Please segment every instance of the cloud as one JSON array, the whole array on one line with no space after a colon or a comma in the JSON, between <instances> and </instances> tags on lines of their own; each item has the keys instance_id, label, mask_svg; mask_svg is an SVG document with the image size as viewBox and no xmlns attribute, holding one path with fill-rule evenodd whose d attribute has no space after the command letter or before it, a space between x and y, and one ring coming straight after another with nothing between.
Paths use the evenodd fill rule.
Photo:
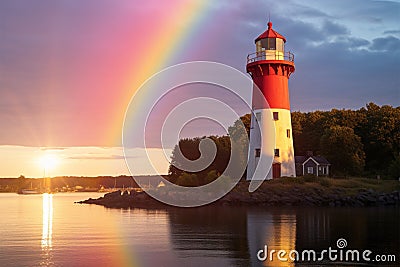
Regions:
<instances>
[{"instance_id":1,"label":"cloud","mask_svg":"<svg viewBox=\"0 0 400 267\"><path fill-rule=\"evenodd\" d=\"M296 110L300 109L305 110L323 109L328 110L335 107L359 108L371 101L381 105L390 103L391 105L398 106L400 101L396 95L398 95L399 80L397 77L397 69L392 67L400 60L400 54L386 51L373 51L369 50L368 42L363 40L343 39L343 40L326 43L316 46L311 51L307 53L303 50L304 55L297 60L296 65L296 72L292 75L290 88L291 92L291 99L292 107ZM391 40L388 45L384 40L383 43L385 49L393 45ZM355 50L349 49L350 46L360 48Z\"/></svg>"},{"instance_id":2,"label":"cloud","mask_svg":"<svg viewBox=\"0 0 400 267\"><path fill-rule=\"evenodd\" d=\"M275 20L276 16L280 16L289 17L293 19L329 19L333 17L327 13L328 12L306 4L304 4L304 1L288 0L290 1L279 2L271 0L267 0L259 3L259 6L265 5L265 9L269 10L272 16L272 20ZM262 10L262 8L259 9Z\"/></svg>"},{"instance_id":3,"label":"cloud","mask_svg":"<svg viewBox=\"0 0 400 267\"><path fill-rule=\"evenodd\" d=\"M120 96L128 96L131 92L122 87L135 78L133 63L143 63L136 60L137 54L148 54L150 30L147 36L138 34L150 24L163 25L163 21L155 16L151 21L147 20L154 9L167 9L158 1L150 0L139 6L133 1L120 1L116 4L100 0L95 5L84 1L26 1L23 5L17 1L5 0L0 2L0 26L2 38L0 45L0 124L5 131L0 131L0 144L59 147L72 146L120 146L118 127L109 122L122 122L123 118L116 110L123 110L127 100ZM296 71L290 81L292 104L296 109L309 110L324 108L350 108L363 106L367 102L373 101L383 104L399 105L396 67L400 61L399 54L398 23L399 3L386 1L351 0L302 1L298 0L278 1L269 0L235 1L221 1L207 3L214 6L209 14L192 29L195 33L182 43L168 61L168 65L194 60L210 60L227 64L245 72L246 55L255 51L254 39L265 30L269 12L275 29L287 38L286 49L295 53Z\"/></svg>"},{"instance_id":4,"label":"cloud","mask_svg":"<svg viewBox=\"0 0 400 267\"><path fill-rule=\"evenodd\" d=\"M43 151L59 150L65 150L69 148L63 147L43 147L39 149Z\"/></svg>"},{"instance_id":5,"label":"cloud","mask_svg":"<svg viewBox=\"0 0 400 267\"><path fill-rule=\"evenodd\" d=\"M393 52L400 51L400 39L397 38L393 36L389 36L387 37L375 38L369 48L370 50L375 51L382 51Z\"/></svg>"},{"instance_id":6,"label":"cloud","mask_svg":"<svg viewBox=\"0 0 400 267\"><path fill-rule=\"evenodd\" d=\"M383 34L389 34L400 35L400 30L386 30L388 31L384 31Z\"/></svg>"},{"instance_id":7,"label":"cloud","mask_svg":"<svg viewBox=\"0 0 400 267\"><path fill-rule=\"evenodd\" d=\"M325 36L340 35L346 35L350 33L349 29L344 26L337 23L333 22L329 20L325 20L322 28L322 32Z\"/></svg>"},{"instance_id":8,"label":"cloud","mask_svg":"<svg viewBox=\"0 0 400 267\"><path fill-rule=\"evenodd\" d=\"M104 155L106 156L74 156L68 157L68 159L83 160L119 160L124 159L126 158L122 155L108 155L110 156Z\"/></svg>"},{"instance_id":9,"label":"cloud","mask_svg":"<svg viewBox=\"0 0 400 267\"><path fill-rule=\"evenodd\" d=\"M371 43L368 40L361 38L348 37L346 39L350 48L356 48L365 47L369 45Z\"/></svg>"}]
</instances>

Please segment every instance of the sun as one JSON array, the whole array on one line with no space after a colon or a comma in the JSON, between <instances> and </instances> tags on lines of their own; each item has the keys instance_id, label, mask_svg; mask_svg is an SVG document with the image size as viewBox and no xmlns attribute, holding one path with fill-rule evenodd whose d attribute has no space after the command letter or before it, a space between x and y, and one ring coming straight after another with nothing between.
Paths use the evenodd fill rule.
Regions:
<instances>
[{"instance_id":1,"label":"sun","mask_svg":"<svg viewBox=\"0 0 400 267\"><path fill-rule=\"evenodd\" d=\"M42 156L39 161L40 164L42 168L44 168L46 171L54 169L58 164L59 162L59 158L56 156L51 154L47 154L47 155Z\"/></svg>"}]
</instances>

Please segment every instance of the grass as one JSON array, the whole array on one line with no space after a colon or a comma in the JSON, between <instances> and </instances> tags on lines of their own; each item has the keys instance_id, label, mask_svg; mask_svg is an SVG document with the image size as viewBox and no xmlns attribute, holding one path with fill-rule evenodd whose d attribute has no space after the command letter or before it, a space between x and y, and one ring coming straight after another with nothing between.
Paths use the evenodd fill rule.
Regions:
<instances>
[{"instance_id":1,"label":"grass","mask_svg":"<svg viewBox=\"0 0 400 267\"><path fill-rule=\"evenodd\" d=\"M357 177L342 179L338 179L326 177L303 176L294 178L290 177L285 177L265 181L254 193L261 194L271 194L283 195L294 189L300 191L305 195L328 194L336 194L340 191L342 196L353 196L358 194L362 190L372 190L381 193L390 193L394 191L400 191L400 182L395 180L379 180ZM237 190L244 192L243 190L247 191L248 182L242 182L237 185Z\"/></svg>"}]
</instances>

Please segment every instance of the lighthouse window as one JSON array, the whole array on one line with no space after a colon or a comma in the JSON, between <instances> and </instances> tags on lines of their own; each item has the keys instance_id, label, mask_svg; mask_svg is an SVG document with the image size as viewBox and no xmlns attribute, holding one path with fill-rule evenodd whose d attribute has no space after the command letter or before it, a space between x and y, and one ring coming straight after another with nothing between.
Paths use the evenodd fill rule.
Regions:
<instances>
[{"instance_id":1,"label":"lighthouse window","mask_svg":"<svg viewBox=\"0 0 400 267\"><path fill-rule=\"evenodd\" d=\"M287 138L290 138L290 129L287 129L286 134L287 132Z\"/></svg>"},{"instance_id":2,"label":"lighthouse window","mask_svg":"<svg viewBox=\"0 0 400 267\"><path fill-rule=\"evenodd\" d=\"M282 39L276 39L276 50L281 51L283 52L284 50L284 43Z\"/></svg>"},{"instance_id":3,"label":"lighthouse window","mask_svg":"<svg viewBox=\"0 0 400 267\"><path fill-rule=\"evenodd\" d=\"M262 39L260 40L261 44L261 48L266 49L268 49L268 43L267 39Z\"/></svg>"},{"instance_id":4,"label":"lighthouse window","mask_svg":"<svg viewBox=\"0 0 400 267\"><path fill-rule=\"evenodd\" d=\"M276 38L267 38L259 40L261 41L261 47L267 50L276 50Z\"/></svg>"},{"instance_id":5,"label":"lighthouse window","mask_svg":"<svg viewBox=\"0 0 400 267\"><path fill-rule=\"evenodd\" d=\"M279 113L277 112L273 112L273 119L275 120L279 120Z\"/></svg>"},{"instance_id":6,"label":"lighthouse window","mask_svg":"<svg viewBox=\"0 0 400 267\"><path fill-rule=\"evenodd\" d=\"M276 50L276 39L274 38L267 38L268 40L268 49L271 50Z\"/></svg>"},{"instance_id":7,"label":"lighthouse window","mask_svg":"<svg viewBox=\"0 0 400 267\"><path fill-rule=\"evenodd\" d=\"M255 149L255 157L260 157L261 151L261 149Z\"/></svg>"},{"instance_id":8,"label":"lighthouse window","mask_svg":"<svg viewBox=\"0 0 400 267\"><path fill-rule=\"evenodd\" d=\"M279 153L279 149L274 149L274 155L275 157L279 157L280 156Z\"/></svg>"}]
</instances>

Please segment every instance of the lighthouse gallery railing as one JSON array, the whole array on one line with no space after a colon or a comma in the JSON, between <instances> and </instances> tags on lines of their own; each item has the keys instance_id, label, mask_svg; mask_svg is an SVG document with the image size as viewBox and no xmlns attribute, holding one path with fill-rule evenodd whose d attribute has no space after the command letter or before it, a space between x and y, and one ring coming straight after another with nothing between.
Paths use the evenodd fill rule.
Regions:
<instances>
[{"instance_id":1,"label":"lighthouse gallery railing","mask_svg":"<svg viewBox=\"0 0 400 267\"><path fill-rule=\"evenodd\" d=\"M285 53L274 50L264 50L266 51L256 52L248 55L247 58L247 63L250 63L263 60L285 60L289 61L294 62L294 54L290 52L285 52Z\"/></svg>"}]
</instances>

